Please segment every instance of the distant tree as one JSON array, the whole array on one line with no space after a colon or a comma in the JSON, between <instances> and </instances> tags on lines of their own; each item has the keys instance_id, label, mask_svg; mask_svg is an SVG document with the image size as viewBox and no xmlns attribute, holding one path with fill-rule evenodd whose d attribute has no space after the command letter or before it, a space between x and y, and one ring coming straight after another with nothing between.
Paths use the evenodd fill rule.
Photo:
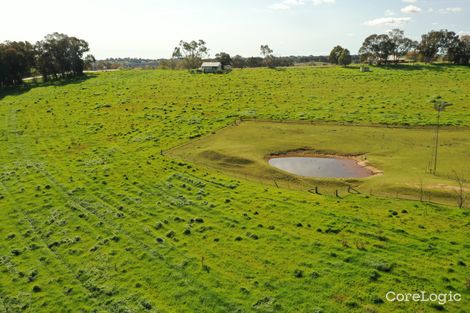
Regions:
<instances>
[{"instance_id":1,"label":"distant tree","mask_svg":"<svg viewBox=\"0 0 470 313\"><path fill-rule=\"evenodd\" d=\"M392 48L391 54L395 63L398 63L400 59L404 56L416 46L417 46L417 42L405 37L404 35L404 31L399 29L392 29L388 34L390 41L392 44L391 48Z\"/></svg>"},{"instance_id":2,"label":"distant tree","mask_svg":"<svg viewBox=\"0 0 470 313\"><path fill-rule=\"evenodd\" d=\"M274 57L272 61L272 67L286 67L293 66L295 63L295 58L293 57Z\"/></svg>"},{"instance_id":3,"label":"distant tree","mask_svg":"<svg viewBox=\"0 0 470 313\"><path fill-rule=\"evenodd\" d=\"M50 77L57 78L57 77L76 76L82 75L84 70L85 62L83 59L83 54L89 51L88 43L84 40L58 33L54 33L46 36L43 40L36 43L35 48L37 56L36 62L38 71L42 74L44 80L48 80Z\"/></svg>"},{"instance_id":4,"label":"distant tree","mask_svg":"<svg viewBox=\"0 0 470 313\"><path fill-rule=\"evenodd\" d=\"M454 54L457 50L458 52L459 44L460 44L459 37L455 32L446 30L441 30L442 36L441 42L440 53L444 56L447 61L452 62L454 61L455 54Z\"/></svg>"},{"instance_id":5,"label":"distant tree","mask_svg":"<svg viewBox=\"0 0 470 313\"><path fill-rule=\"evenodd\" d=\"M88 70L94 70L95 64L96 64L96 60L94 56L90 54L89 54L85 56L84 61L84 68Z\"/></svg>"},{"instance_id":6,"label":"distant tree","mask_svg":"<svg viewBox=\"0 0 470 313\"><path fill-rule=\"evenodd\" d=\"M414 47L405 55L406 58L414 63L418 61L419 57L419 51L417 50L417 42L413 42L413 44L416 44L416 46L412 46Z\"/></svg>"},{"instance_id":7,"label":"distant tree","mask_svg":"<svg viewBox=\"0 0 470 313\"><path fill-rule=\"evenodd\" d=\"M423 35L419 44L418 49L425 63L430 63L434 61L441 49L443 42L443 31L432 31Z\"/></svg>"},{"instance_id":8,"label":"distant tree","mask_svg":"<svg viewBox=\"0 0 470 313\"><path fill-rule=\"evenodd\" d=\"M45 81L51 78L74 76L82 75L85 65L85 61L83 56L89 49L88 43L84 40L58 33L48 34L43 40L37 42L34 46L28 42L6 42L0 45L0 86L17 85L21 83L23 78L32 74L32 70L36 70L42 75Z\"/></svg>"},{"instance_id":9,"label":"distant tree","mask_svg":"<svg viewBox=\"0 0 470 313\"><path fill-rule=\"evenodd\" d=\"M418 49L423 60L427 63L434 61L439 55L449 62L456 64L466 64L465 50L466 42L459 37L455 32L446 30L441 30L439 31L432 31L423 35L418 47Z\"/></svg>"},{"instance_id":10,"label":"distant tree","mask_svg":"<svg viewBox=\"0 0 470 313\"><path fill-rule=\"evenodd\" d=\"M448 57L448 61L454 63L452 64L467 65L469 64L470 56L470 36L466 35L459 37L458 42L457 42L450 45L447 52Z\"/></svg>"},{"instance_id":11,"label":"distant tree","mask_svg":"<svg viewBox=\"0 0 470 313\"><path fill-rule=\"evenodd\" d=\"M352 58L348 49L343 49L338 59L338 64L343 66L347 66L347 65L351 64L352 60Z\"/></svg>"},{"instance_id":12,"label":"distant tree","mask_svg":"<svg viewBox=\"0 0 470 313\"><path fill-rule=\"evenodd\" d=\"M185 68L188 69L198 68L201 64L204 57L208 56L209 49L208 49L204 40L193 41L194 40L190 42L180 41L179 46L175 47L172 57L178 59L183 59L184 61Z\"/></svg>"},{"instance_id":13,"label":"distant tree","mask_svg":"<svg viewBox=\"0 0 470 313\"><path fill-rule=\"evenodd\" d=\"M236 68L245 68L247 66L246 61L246 59L239 55L237 55L232 58L232 66Z\"/></svg>"},{"instance_id":14,"label":"distant tree","mask_svg":"<svg viewBox=\"0 0 470 313\"><path fill-rule=\"evenodd\" d=\"M379 65L388 62L388 57L393 54L394 49L394 45L392 41L388 35L384 34L380 35L374 34L367 37L364 41L362 46L359 51L359 53L361 56L361 60L371 63L375 63Z\"/></svg>"},{"instance_id":15,"label":"distant tree","mask_svg":"<svg viewBox=\"0 0 470 313\"><path fill-rule=\"evenodd\" d=\"M267 45L261 45L260 49L261 53L262 56L265 57L269 56L273 54L273 50Z\"/></svg>"},{"instance_id":16,"label":"distant tree","mask_svg":"<svg viewBox=\"0 0 470 313\"><path fill-rule=\"evenodd\" d=\"M185 65L186 66L183 61L184 60L179 59L175 59L173 58L169 60L164 59L159 61L157 68L160 69L169 69L173 70L178 69L185 69Z\"/></svg>"},{"instance_id":17,"label":"distant tree","mask_svg":"<svg viewBox=\"0 0 470 313\"><path fill-rule=\"evenodd\" d=\"M457 53L455 54L454 63L462 65L469 65L470 57L470 35L465 35L460 37L460 42L459 44Z\"/></svg>"},{"instance_id":18,"label":"distant tree","mask_svg":"<svg viewBox=\"0 0 470 313\"><path fill-rule=\"evenodd\" d=\"M344 49L344 48L339 45L336 45L331 51L329 57L329 62L332 64L339 64L339 58Z\"/></svg>"},{"instance_id":19,"label":"distant tree","mask_svg":"<svg viewBox=\"0 0 470 313\"><path fill-rule=\"evenodd\" d=\"M232 61L231 56L227 53L223 52L219 52L221 53L216 54L216 59L217 61L222 63L223 66L230 65L232 65Z\"/></svg>"},{"instance_id":20,"label":"distant tree","mask_svg":"<svg viewBox=\"0 0 470 313\"><path fill-rule=\"evenodd\" d=\"M246 59L246 63L247 67L261 67L265 65L265 61L263 58L257 57L250 57Z\"/></svg>"},{"instance_id":21,"label":"distant tree","mask_svg":"<svg viewBox=\"0 0 470 313\"><path fill-rule=\"evenodd\" d=\"M261 45L260 48L261 55L264 57L266 66L271 67L275 66L274 65L274 59L273 50L267 45Z\"/></svg>"},{"instance_id":22,"label":"distant tree","mask_svg":"<svg viewBox=\"0 0 470 313\"><path fill-rule=\"evenodd\" d=\"M35 57L33 46L28 42L10 42L8 41L0 45L0 86L12 86L21 84L24 77L31 74L31 70L34 65L34 55Z\"/></svg>"}]
</instances>

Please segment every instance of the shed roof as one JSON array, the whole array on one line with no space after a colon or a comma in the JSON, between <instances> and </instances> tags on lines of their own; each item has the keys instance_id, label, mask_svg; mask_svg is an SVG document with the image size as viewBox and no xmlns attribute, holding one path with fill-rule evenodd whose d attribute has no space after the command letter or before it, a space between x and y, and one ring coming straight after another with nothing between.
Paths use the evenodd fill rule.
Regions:
<instances>
[{"instance_id":1,"label":"shed roof","mask_svg":"<svg viewBox=\"0 0 470 313\"><path fill-rule=\"evenodd\" d=\"M218 67L222 66L221 62L202 62L204 63L200 66L203 67Z\"/></svg>"}]
</instances>

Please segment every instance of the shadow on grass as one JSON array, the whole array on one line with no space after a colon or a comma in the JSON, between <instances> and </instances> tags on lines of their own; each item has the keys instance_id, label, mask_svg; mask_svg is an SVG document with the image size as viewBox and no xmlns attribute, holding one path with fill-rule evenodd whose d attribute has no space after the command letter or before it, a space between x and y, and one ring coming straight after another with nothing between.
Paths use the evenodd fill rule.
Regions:
<instances>
[{"instance_id":1,"label":"shadow on grass","mask_svg":"<svg viewBox=\"0 0 470 313\"><path fill-rule=\"evenodd\" d=\"M381 68L391 70L415 71L423 70L438 71L443 71L449 68L455 67L455 65L447 64L388 64L390 65L384 65L379 67Z\"/></svg>"},{"instance_id":2,"label":"shadow on grass","mask_svg":"<svg viewBox=\"0 0 470 313\"><path fill-rule=\"evenodd\" d=\"M97 77L98 76L95 74L88 73L78 77L53 80L45 82L32 80L34 81L23 82L23 85L12 87L7 87L0 90L0 100L7 96L11 96L20 95L27 92L32 89L38 87L59 86L63 86L73 84L78 84L83 82L89 79Z\"/></svg>"},{"instance_id":3,"label":"shadow on grass","mask_svg":"<svg viewBox=\"0 0 470 313\"><path fill-rule=\"evenodd\" d=\"M395 64L379 65L381 66L375 65L364 65L369 67L372 71L375 69L393 70L404 71L434 71L441 72L453 68L459 68L463 67L467 68L469 67L450 64L441 64L443 63L435 64L425 64L417 63L415 64ZM359 65L353 65L347 66L342 68L354 70L359 70Z\"/></svg>"},{"instance_id":4,"label":"shadow on grass","mask_svg":"<svg viewBox=\"0 0 470 313\"><path fill-rule=\"evenodd\" d=\"M286 71L286 68L282 67L266 67L269 69L275 71L279 71L283 72L281 71Z\"/></svg>"}]
</instances>

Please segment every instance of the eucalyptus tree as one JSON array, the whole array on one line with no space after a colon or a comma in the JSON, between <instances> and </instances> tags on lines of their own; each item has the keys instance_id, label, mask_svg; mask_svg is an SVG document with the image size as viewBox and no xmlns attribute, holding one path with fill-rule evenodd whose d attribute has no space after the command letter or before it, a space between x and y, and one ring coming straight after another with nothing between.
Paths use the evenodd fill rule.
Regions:
<instances>
[{"instance_id":1,"label":"eucalyptus tree","mask_svg":"<svg viewBox=\"0 0 470 313\"><path fill-rule=\"evenodd\" d=\"M274 51L267 45L261 45L260 48L260 52L263 57L264 57L266 66L271 67L273 67L274 63L274 57L273 53Z\"/></svg>"},{"instance_id":2,"label":"eucalyptus tree","mask_svg":"<svg viewBox=\"0 0 470 313\"><path fill-rule=\"evenodd\" d=\"M338 59L338 64L343 66L347 66L347 65L351 64L352 60L352 58L348 49L343 49L340 54L339 58Z\"/></svg>"},{"instance_id":3,"label":"eucalyptus tree","mask_svg":"<svg viewBox=\"0 0 470 313\"><path fill-rule=\"evenodd\" d=\"M43 40L39 41L35 44L36 60L36 65L37 69L42 75L45 81L51 78L53 78L82 75L85 65L84 54L89 51L89 45L85 40L55 32L46 36Z\"/></svg>"},{"instance_id":4,"label":"eucalyptus tree","mask_svg":"<svg viewBox=\"0 0 470 313\"><path fill-rule=\"evenodd\" d=\"M392 29L388 34L391 44L392 42L391 50L391 54L395 63L399 62L400 58L404 56L418 44L414 41L404 36L404 31L399 29Z\"/></svg>"},{"instance_id":5,"label":"eucalyptus tree","mask_svg":"<svg viewBox=\"0 0 470 313\"><path fill-rule=\"evenodd\" d=\"M431 63L439 55L446 57L447 60L452 62L453 57L453 53L459 46L459 36L455 32L446 30L441 30L439 31L431 31L428 33L423 35L418 47L419 51L423 58L426 63Z\"/></svg>"},{"instance_id":6,"label":"eucalyptus tree","mask_svg":"<svg viewBox=\"0 0 470 313\"><path fill-rule=\"evenodd\" d=\"M4 43L0 43L0 86L12 86L21 84L23 78L31 74L32 67L34 66L35 56L33 46L28 42L22 42L8 41Z\"/></svg>"},{"instance_id":7,"label":"eucalyptus tree","mask_svg":"<svg viewBox=\"0 0 470 313\"><path fill-rule=\"evenodd\" d=\"M340 56L344 49L344 48L339 45L336 45L331 51L329 57L329 62L332 64L339 64L339 60Z\"/></svg>"},{"instance_id":8,"label":"eucalyptus tree","mask_svg":"<svg viewBox=\"0 0 470 313\"><path fill-rule=\"evenodd\" d=\"M221 53L216 54L216 60L222 64L224 66L228 65L232 65L232 59L230 55L230 54L223 52L219 52Z\"/></svg>"},{"instance_id":9,"label":"eucalyptus tree","mask_svg":"<svg viewBox=\"0 0 470 313\"><path fill-rule=\"evenodd\" d=\"M421 36L421 40L418 47L420 54L423 58L425 63L431 63L436 57L440 50L442 43L442 33L438 31L432 31L428 33Z\"/></svg>"},{"instance_id":10,"label":"eucalyptus tree","mask_svg":"<svg viewBox=\"0 0 470 313\"><path fill-rule=\"evenodd\" d=\"M390 38L387 34L382 34L378 35L374 34L367 37L364 41L359 51L362 60L371 63L375 63L379 65L388 62L388 57L393 54L394 48L394 44Z\"/></svg>"},{"instance_id":11,"label":"eucalyptus tree","mask_svg":"<svg viewBox=\"0 0 470 313\"><path fill-rule=\"evenodd\" d=\"M455 64L464 65L468 65L470 60L470 36L468 35L462 35L464 36L460 36L458 44L450 48L448 52L449 57L449 61Z\"/></svg>"},{"instance_id":12,"label":"eucalyptus tree","mask_svg":"<svg viewBox=\"0 0 470 313\"><path fill-rule=\"evenodd\" d=\"M94 70L96 66L96 60L94 56L90 54L87 54L84 59L84 63L85 69L90 70Z\"/></svg>"},{"instance_id":13,"label":"eucalyptus tree","mask_svg":"<svg viewBox=\"0 0 470 313\"><path fill-rule=\"evenodd\" d=\"M245 68L247 65L247 60L241 56L239 55L235 55L232 59L232 66L236 68Z\"/></svg>"},{"instance_id":14,"label":"eucalyptus tree","mask_svg":"<svg viewBox=\"0 0 470 313\"><path fill-rule=\"evenodd\" d=\"M172 53L172 58L178 59L182 59L184 61L184 65L186 69L191 69L198 68L201 64L203 58L209 56L209 50L206 45L206 41L202 40L187 42L181 40L178 46L174 48L173 55Z\"/></svg>"}]
</instances>

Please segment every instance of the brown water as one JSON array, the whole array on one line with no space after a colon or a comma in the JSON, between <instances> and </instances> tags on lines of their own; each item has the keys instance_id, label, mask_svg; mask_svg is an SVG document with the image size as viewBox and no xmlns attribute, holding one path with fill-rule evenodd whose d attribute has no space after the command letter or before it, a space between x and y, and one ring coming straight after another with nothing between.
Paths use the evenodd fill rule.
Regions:
<instances>
[{"instance_id":1,"label":"brown water","mask_svg":"<svg viewBox=\"0 0 470 313\"><path fill-rule=\"evenodd\" d=\"M273 158L269 160L269 164L272 166L287 172L301 176L308 177L335 178L362 178L374 175L371 171L360 165L355 160L349 159L321 157L281 157L277 158Z\"/></svg>"}]
</instances>

